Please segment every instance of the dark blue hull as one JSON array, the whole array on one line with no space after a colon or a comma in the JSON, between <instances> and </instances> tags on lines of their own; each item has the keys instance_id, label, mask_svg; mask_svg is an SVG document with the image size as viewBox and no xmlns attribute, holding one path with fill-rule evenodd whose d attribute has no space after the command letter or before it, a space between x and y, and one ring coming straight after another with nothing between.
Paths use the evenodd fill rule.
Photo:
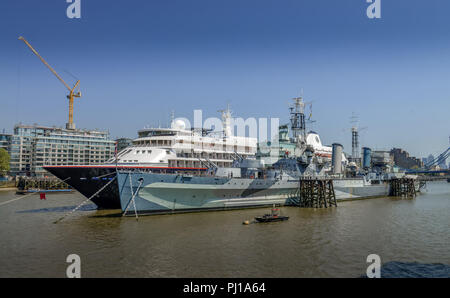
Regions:
<instances>
[{"instance_id":1,"label":"dark blue hull","mask_svg":"<svg viewBox=\"0 0 450 298\"><path fill-rule=\"evenodd\" d=\"M44 169L45 169L55 176L64 181L87 198L91 197L93 195L101 188L113 179L115 180L104 188L101 192L91 199L92 202L96 204L99 209L121 209L119 191L116 176L116 166L45 166ZM135 170L148 170L154 172L164 172L171 173L179 171L184 172L196 172L203 171L206 169L198 168L171 168L163 167L159 168L155 167L119 167L120 169Z\"/></svg>"}]
</instances>

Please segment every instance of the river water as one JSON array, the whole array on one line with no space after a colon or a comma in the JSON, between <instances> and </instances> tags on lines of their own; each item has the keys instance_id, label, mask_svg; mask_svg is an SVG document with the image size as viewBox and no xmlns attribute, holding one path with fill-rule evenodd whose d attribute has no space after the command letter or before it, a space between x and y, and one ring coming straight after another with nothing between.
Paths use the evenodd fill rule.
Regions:
<instances>
[{"instance_id":1,"label":"river water","mask_svg":"<svg viewBox=\"0 0 450 298\"><path fill-rule=\"evenodd\" d=\"M369 254L379 254L382 263L397 262L439 263L450 265L450 183L445 182L428 182L426 190L414 199L396 198L382 198L343 202L338 203L338 208L320 209L304 209L293 207L281 207L281 214L291 216L288 221L275 223L242 225L243 220L250 220L269 211L268 208L169 215L141 216L138 221L133 217L116 216L120 210L95 211L95 206L90 204L73 213L57 224L52 223L85 199L79 193L59 194L47 194L47 200L40 200L39 194L21 198L12 191L0 191L0 204L15 198L19 199L0 206L0 277L66 277L66 257L70 254L78 254L81 259L81 277L359 277L365 273L368 265L365 260Z\"/></svg>"}]
</instances>

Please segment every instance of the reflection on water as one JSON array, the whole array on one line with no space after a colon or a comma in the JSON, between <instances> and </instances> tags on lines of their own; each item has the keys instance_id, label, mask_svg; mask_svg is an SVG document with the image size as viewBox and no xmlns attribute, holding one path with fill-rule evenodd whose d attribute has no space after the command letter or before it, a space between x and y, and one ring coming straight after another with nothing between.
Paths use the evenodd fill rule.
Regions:
<instances>
[{"instance_id":1,"label":"reflection on water","mask_svg":"<svg viewBox=\"0 0 450 298\"><path fill-rule=\"evenodd\" d=\"M63 206L59 207L41 208L37 209L23 210L17 211L17 213L26 213L47 212L69 212L73 210L77 207L77 205L74 205L70 206ZM95 204L85 204L87 205L83 205L75 211L92 211L97 209L97 208Z\"/></svg>"},{"instance_id":2,"label":"reflection on water","mask_svg":"<svg viewBox=\"0 0 450 298\"><path fill-rule=\"evenodd\" d=\"M133 217L120 217L120 210L93 210L91 205L84 206L81 212L75 212L57 224L52 224L63 212L67 212L84 200L80 194L47 194L47 200L41 200L35 195L0 206L1 230L0 277L65 277L67 255L75 253L81 257L82 277L358 277L365 273L368 265L365 260L369 254L378 254L383 264L390 266L391 262L431 264L437 263L450 265L450 236L448 230L450 223L450 184L442 181L428 184L427 192L413 199L383 198L339 203L337 208L325 209L304 209L292 207L281 207L282 213L290 217L289 221L275 223L242 225L244 221L266 213L268 209L254 209L138 217L138 221ZM15 198L15 192L1 191L0 203Z\"/></svg>"}]
</instances>

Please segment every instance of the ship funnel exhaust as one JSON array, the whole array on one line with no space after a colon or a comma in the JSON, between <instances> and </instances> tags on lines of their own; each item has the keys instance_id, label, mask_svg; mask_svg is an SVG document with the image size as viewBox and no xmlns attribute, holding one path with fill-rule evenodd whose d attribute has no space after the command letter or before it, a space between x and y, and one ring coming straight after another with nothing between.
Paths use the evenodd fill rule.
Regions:
<instances>
[{"instance_id":1,"label":"ship funnel exhaust","mask_svg":"<svg viewBox=\"0 0 450 298\"><path fill-rule=\"evenodd\" d=\"M332 170L333 174L342 174L342 161L343 147L341 144L337 143L333 143L332 146Z\"/></svg>"},{"instance_id":2,"label":"ship funnel exhaust","mask_svg":"<svg viewBox=\"0 0 450 298\"><path fill-rule=\"evenodd\" d=\"M371 149L367 147L363 147L362 149L363 153L363 157L362 164L364 169L369 169L371 166Z\"/></svg>"}]
</instances>

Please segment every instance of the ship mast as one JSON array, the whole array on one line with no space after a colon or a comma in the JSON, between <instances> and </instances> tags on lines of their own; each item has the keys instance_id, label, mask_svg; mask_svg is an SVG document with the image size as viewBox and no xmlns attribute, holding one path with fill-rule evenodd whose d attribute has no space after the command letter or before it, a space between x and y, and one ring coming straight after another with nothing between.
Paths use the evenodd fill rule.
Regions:
<instances>
[{"instance_id":1,"label":"ship mast","mask_svg":"<svg viewBox=\"0 0 450 298\"><path fill-rule=\"evenodd\" d=\"M303 102L303 97L302 96L293 98L294 102L294 103L293 107L290 107L290 111L291 117L290 116L292 134L293 136L293 141L296 142L300 139L300 140L305 141L306 139L306 134L305 117L304 110L305 106L305 102Z\"/></svg>"},{"instance_id":2,"label":"ship mast","mask_svg":"<svg viewBox=\"0 0 450 298\"><path fill-rule=\"evenodd\" d=\"M224 139L229 137L232 136L231 125L231 113L232 113L228 104L226 110L220 110L217 112L221 112L222 116L222 121L223 129Z\"/></svg>"}]
</instances>

